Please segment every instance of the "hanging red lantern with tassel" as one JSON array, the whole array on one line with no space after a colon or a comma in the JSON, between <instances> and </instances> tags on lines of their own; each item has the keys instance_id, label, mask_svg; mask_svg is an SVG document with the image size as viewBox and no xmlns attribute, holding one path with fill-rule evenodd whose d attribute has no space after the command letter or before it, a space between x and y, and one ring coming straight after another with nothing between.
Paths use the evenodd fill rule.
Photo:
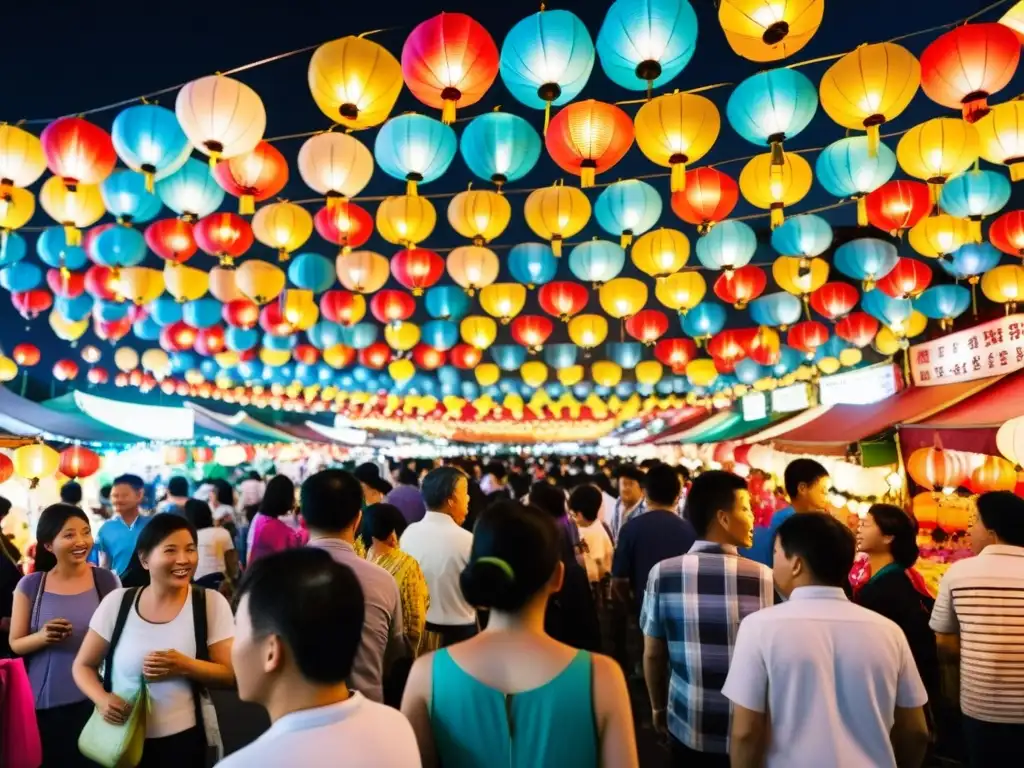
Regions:
<instances>
[{"instance_id":1,"label":"hanging red lantern with tassel","mask_svg":"<svg viewBox=\"0 0 1024 768\"><path fill-rule=\"evenodd\" d=\"M579 313L587 306L590 296L589 290L585 286L578 283L563 281L555 281L543 285L538 292L538 298L541 308L548 314L567 322L573 316Z\"/></svg>"},{"instance_id":2,"label":"hanging red lantern with tassel","mask_svg":"<svg viewBox=\"0 0 1024 768\"><path fill-rule=\"evenodd\" d=\"M39 137L47 165L52 173L62 179L67 190L75 192L78 184L98 184L106 179L114 169L117 159L110 134L98 126L80 117L62 117L48 124Z\"/></svg>"},{"instance_id":3,"label":"hanging red lantern with tassel","mask_svg":"<svg viewBox=\"0 0 1024 768\"><path fill-rule=\"evenodd\" d=\"M542 315L520 315L512 320L510 328L512 339L532 352L538 352L547 341L553 332L554 328L552 321Z\"/></svg>"},{"instance_id":4,"label":"hanging red lantern with tassel","mask_svg":"<svg viewBox=\"0 0 1024 768\"><path fill-rule=\"evenodd\" d=\"M552 119L545 140L548 152L557 165L567 172L580 176L582 188L594 187L596 175L616 165L627 153L634 141L634 128L631 118L619 107L594 100L569 103Z\"/></svg>"},{"instance_id":5,"label":"hanging red lantern with tassel","mask_svg":"<svg viewBox=\"0 0 1024 768\"><path fill-rule=\"evenodd\" d=\"M876 287L884 293L894 299L906 299L915 298L923 292L930 284L933 276L930 268L922 262L908 257L900 257L892 270L877 281Z\"/></svg>"},{"instance_id":6,"label":"hanging red lantern with tassel","mask_svg":"<svg viewBox=\"0 0 1024 768\"><path fill-rule=\"evenodd\" d=\"M1020 258L1024 256L1024 209L1005 212L993 221L989 230L989 238L993 246L1004 253Z\"/></svg>"},{"instance_id":7,"label":"hanging red lantern with tassel","mask_svg":"<svg viewBox=\"0 0 1024 768\"><path fill-rule=\"evenodd\" d=\"M96 473L100 467L100 457L93 451L80 445L74 445L60 452L60 458L58 468L59 472L72 480L75 480L88 477Z\"/></svg>"},{"instance_id":8,"label":"hanging red lantern with tassel","mask_svg":"<svg viewBox=\"0 0 1024 768\"><path fill-rule=\"evenodd\" d=\"M148 247L161 258L167 261L177 263L184 263L195 254L197 247L193 234L193 223L183 219L175 218L155 221L146 228L144 235Z\"/></svg>"},{"instance_id":9,"label":"hanging red lantern with tassel","mask_svg":"<svg viewBox=\"0 0 1024 768\"><path fill-rule=\"evenodd\" d=\"M791 327L787 334L787 344L810 357L814 355L818 348L827 342L829 338L828 328L822 323L815 321L802 321Z\"/></svg>"},{"instance_id":10,"label":"hanging red lantern with tassel","mask_svg":"<svg viewBox=\"0 0 1024 768\"><path fill-rule=\"evenodd\" d=\"M630 336L648 346L652 345L667 332L669 325L668 319L663 312L651 309L644 309L626 319L625 324L625 330Z\"/></svg>"},{"instance_id":11,"label":"hanging red lantern with tassel","mask_svg":"<svg viewBox=\"0 0 1024 768\"><path fill-rule=\"evenodd\" d=\"M444 274L445 268L445 263L443 258L435 252L424 248L414 247L398 251L391 259L391 273L402 286L412 291L413 296L421 296L426 289L436 284Z\"/></svg>"},{"instance_id":12,"label":"hanging red lantern with tassel","mask_svg":"<svg viewBox=\"0 0 1024 768\"><path fill-rule=\"evenodd\" d=\"M212 174L218 185L228 193L239 198L239 215L252 215L255 211L255 203L264 201L280 193L287 183L289 176L288 164L284 156L271 144L265 141L261 141L249 152L222 160L212 170Z\"/></svg>"},{"instance_id":13,"label":"hanging red lantern with tassel","mask_svg":"<svg viewBox=\"0 0 1024 768\"><path fill-rule=\"evenodd\" d=\"M368 211L344 197L331 198L335 202L320 209L314 216L314 225L317 231L325 240L341 247L343 254L359 248L368 241L374 230L374 219Z\"/></svg>"},{"instance_id":14,"label":"hanging red lantern with tassel","mask_svg":"<svg viewBox=\"0 0 1024 768\"><path fill-rule=\"evenodd\" d=\"M654 354L657 360L670 368L675 375L684 375L687 363L694 359L697 353L696 345L691 339L677 338L659 340L654 346Z\"/></svg>"},{"instance_id":15,"label":"hanging red lantern with tassel","mask_svg":"<svg viewBox=\"0 0 1024 768\"><path fill-rule=\"evenodd\" d=\"M854 287L844 282L830 282L823 285L810 295L810 306L819 314L834 322L852 311L859 299L859 291Z\"/></svg>"},{"instance_id":16,"label":"hanging red lantern with tassel","mask_svg":"<svg viewBox=\"0 0 1024 768\"><path fill-rule=\"evenodd\" d=\"M718 277L714 285L714 292L718 298L740 310L745 309L749 302L759 297L764 291L767 285L767 278L763 269L753 265L747 265L742 267L725 272Z\"/></svg>"},{"instance_id":17,"label":"hanging red lantern with tassel","mask_svg":"<svg viewBox=\"0 0 1024 768\"><path fill-rule=\"evenodd\" d=\"M891 180L865 196L865 206L869 224L894 236L900 236L906 230L911 228L931 212L933 205L930 188L924 182L901 180Z\"/></svg>"},{"instance_id":18,"label":"hanging red lantern with tassel","mask_svg":"<svg viewBox=\"0 0 1024 768\"><path fill-rule=\"evenodd\" d=\"M671 206L674 213L685 222L695 225L701 235L706 234L715 223L725 220L735 208L739 198L739 188L735 180L715 168L703 167L687 171L685 188L672 194L671 199Z\"/></svg>"},{"instance_id":19,"label":"hanging red lantern with tassel","mask_svg":"<svg viewBox=\"0 0 1024 768\"><path fill-rule=\"evenodd\" d=\"M193 233L197 246L210 256L218 258L220 266L229 267L234 266L234 261L247 252L255 240L253 231L249 222L237 214L226 212L217 212L204 217L193 225Z\"/></svg>"}]
</instances>

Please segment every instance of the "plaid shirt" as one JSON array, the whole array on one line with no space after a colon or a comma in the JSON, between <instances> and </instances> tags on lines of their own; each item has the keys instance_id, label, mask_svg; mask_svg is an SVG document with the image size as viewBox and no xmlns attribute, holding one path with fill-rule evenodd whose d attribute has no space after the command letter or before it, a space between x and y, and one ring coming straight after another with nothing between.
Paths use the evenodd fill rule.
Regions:
<instances>
[{"instance_id":1,"label":"plaid shirt","mask_svg":"<svg viewBox=\"0 0 1024 768\"><path fill-rule=\"evenodd\" d=\"M667 718L670 734L695 751L728 754L731 715L729 701L721 693L728 671L736 636L741 620L751 613L774 603L773 571L762 565L727 551L717 544L698 540L687 554L663 561L650 571L639 624L644 635L667 642L671 669Z\"/></svg>"}]
</instances>

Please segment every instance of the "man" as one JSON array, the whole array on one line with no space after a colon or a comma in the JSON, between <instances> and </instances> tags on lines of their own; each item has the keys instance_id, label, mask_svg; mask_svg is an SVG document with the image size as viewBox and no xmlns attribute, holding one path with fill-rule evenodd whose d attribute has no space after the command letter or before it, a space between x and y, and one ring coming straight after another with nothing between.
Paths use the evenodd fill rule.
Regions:
<instances>
[{"instance_id":1,"label":"man","mask_svg":"<svg viewBox=\"0 0 1024 768\"><path fill-rule=\"evenodd\" d=\"M733 768L768 768L866 766L876 768L920 768L928 747L928 732L923 709L928 698L903 632L891 620L850 602L843 591L855 556L854 535L845 525L826 514L795 514L778 528L774 554L774 580L787 602L752 613L741 622L723 693L734 705L729 752Z\"/></svg>"},{"instance_id":2,"label":"man","mask_svg":"<svg viewBox=\"0 0 1024 768\"><path fill-rule=\"evenodd\" d=\"M114 480L111 488L110 499L114 515L100 527L96 537L96 547L99 553L101 566L112 570L122 577L131 564L140 532L151 519L140 514L140 505L143 497L144 483L140 477L130 474L124 474Z\"/></svg>"},{"instance_id":3,"label":"man","mask_svg":"<svg viewBox=\"0 0 1024 768\"><path fill-rule=\"evenodd\" d=\"M335 561L351 568L358 580L363 593L365 612L361 642L357 650L349 679L352 687L373 701L383 702L383 680L393 661L405 654L399 589L393 577L384 569L362 558L354 549L355 537L362 518L362 495L360 484L352 474L340 469L327 469L311 476L302 484L300 495L300 512L310 533L309 546L327 551Z\"/></svg>"},{"instance_id":4,"label":"man","mask_svg":"<svg viewBox=\"0 0 1024 768\"><path fill-rule=\"evenodd\" d=\"M354 474L361 484L365 506L383 502L392 489L392 485L381 477L379 468L375 464L368 462L356 467Z\"/></svg>"},{"instance_id":5,"label":"man","mask_svg":"<svg viewBox=\"0 0 1024 768\"><path fill-rule=\"evenodd\" d=\"M460 527L468 514L469 498L468 477L459 469L449 465L431 471L423 480L422 491L427 511L422 521L410 525L401 537L400 548L417 560L427 582L430 601L427 613L426 650L434 650L470 638L478 632L476 611L463 597L460 585L460 575L468 563L473 539L472 533Z\"/></svg>"},{"instance_id":6,"label":"man","mask_svg":"<svg viewBox=\"0 0 1024 768\"><path fill-rule=\"evenodd\" d=\"M771 569L738 555L737 547L750 545L755 524L745 480L729 472L709 470L694 480L688 496L686 514L699 537L688 553L659 563L650 572L641 615L641 626L644 636L644 671L657 731L670 734L674 764L681 766L729 767L730 702L722 694L738 627L744 617L773 603L774 591Z\"/></svg>"},{"instance_id":7,"label":"man","mask_svg":"<svg viewBox=\"0 0 1024 768\"><path fill-rule=\"evenodd\" d=\"M647 509L644 493L644 472L633 464L625 464L618 470L617 475L619 498L615 505L611 523L613 542L617 544L621 529L632 517L642 515Z\"/></svg>"},{"instance_id":8,"label":"man","mask_svg":"<svg viewBox=\"0 0 1024 768\"><path fill-rule=\"evenodd\" d=\"M784 486L790 500L791 505L775 512L768 526L755 529L753 545L749 549L741 550L742 554L769 567L773 566L773 551L775 535L780 525L795 514L814 512L825 512L828 508L828 496L831 486L831 480L825 467L812 459L800 458L789 463L784 472Z\"/></svg>"},{"instance_id":9,"label":"man","mask_svg":"<svg viewBox=\"0 0 1024 768\"><path fill-rule=\"evenodd\" d=\"M968 753L971 766L1008 765L1014 755L1018 756L1024 733L1024 500L1008 491L983 493L977 500L977 516L970 529L971 545L977 556L952 564L943 576L929 625L936 632L940 655L953 662L960 662L960 700Z\"/></svg>"},{"instance_id":10,"label":"man","mask_svg":"<svg viewBox=\"0 0 1024 768\"><path fill-rule=\"evenodd\" d=\"M59 494L61 502L77 507L81 507L83 497L83 493L81 485L74 481L70 481L61 486Z\"/></svg>"},{"instance_id":11,"label":"man","mask_svg":"<svg viewBox=\"0 0 1024 768\"><path fill-rule=\"evenodd\" d=\"M167 497L161 502L156 511L159 513L167 512L184 515L185 505L189 499L189 482L187 478L179 475L175 475L169 479L167 487Z\"/></svg>"},{"instance_id":12,"label":"man","mask_svg":"<svg viewBox=\"0 0 1024 768\"><path fill-rule=\"evenodd\" d=\"M411 726L398 711L372 701L345 685L361 643L364 603L359 581L351 569L334 562L328 554L307 548L273 554L256 561L240 586L232 660L240 698L266 708L273 726L255 741L219 763L222 768L247 768L258 765L268 768L321 768L375 766L398 768L421 766L419 752Z\"/></svg>"},{"instance_id":13,"label":"man","mask_svg":"<svg viewBox=\"0 0 1024 768\"><path fill-rule=\"evenodd\" d=\"M573 490L569 498L569 509L575 519L583 549L583 557L589 580L593 586L603 581L606 576L610 574L613 551L611 539L603 523L599 522L598 518L603 502L601 491L595 485L583 484Z\"/></svg>"},{"instance_id":14,"label":"man","mask_svg":"<svg viewBox=\"0 0 1024 768\"><path fill-rule=\"evenodd\" d=\"M507 471L503 463L498 461L494 461L487 464L484 470L483 476L480 482L480 488L483 493L488 496L494 493L507 491Z\"/></svg>"},{"instance_id":15,"label":"man","mask_svg":"<svg viewBox=\"0 0 1024 768\"><path fill-rule=\"evenodd\" d=\"M425 516L426 508L415 470L407 466L403 466L399 469L397 478L399 484L386 496L386 502L393 505L400 510L407 523L419 522Z\"/></svg>"}]
</instances>

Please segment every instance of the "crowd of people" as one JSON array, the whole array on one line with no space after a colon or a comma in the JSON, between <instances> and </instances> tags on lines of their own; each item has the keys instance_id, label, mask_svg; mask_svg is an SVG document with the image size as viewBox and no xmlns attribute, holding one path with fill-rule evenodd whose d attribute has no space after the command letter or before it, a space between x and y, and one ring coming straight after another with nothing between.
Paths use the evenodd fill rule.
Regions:
<instances>
[{"instance_id":1,"label":"crowd of people","mask_svg":"<svg viewBox=\"0 0 1024 768\"><path fill-rule=\"evenodd\" d=\"M917 767L936 754L961 755L973 766L1003 765L1024 744L1024 500L1004 491L982 494L970 535L977 556L951 565L934 597L915 571L917 522L899 507L874 503L854 531L828 511L829 472L812 459L794 459L783 476L788 505L757 526L746 479L727 470L689 471L665 463L520 459L509 462L411 462L325 469L297 483L283 475L210 481L194 489L186 477L171 477L152 515L142 509L146 486L136 475L119 476L108 489L111 514L95 533L75 483L39 517L31 562L0 536L0 653L23 658L31 687L44 767L88 767L118 732L144 735L139 766L395 766L638 766L637 723L649 723L668 745L667 764L683 766ZM235 702L254 702L267 712L270 727L248 744L225 744L217 721ZM867 581L850 582L856 558L866 560Z\"/></svg>"}]
</instances>

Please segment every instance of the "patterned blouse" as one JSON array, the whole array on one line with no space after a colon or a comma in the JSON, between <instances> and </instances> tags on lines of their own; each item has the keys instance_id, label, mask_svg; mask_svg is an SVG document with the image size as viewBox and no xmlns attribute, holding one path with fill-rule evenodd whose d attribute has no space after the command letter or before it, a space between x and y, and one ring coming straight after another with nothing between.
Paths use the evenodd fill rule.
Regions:
<instances>
[{"instance_id":1,"label":"patterned blouse","mask_svg":"<svg viewBox=\"0 0 1024 768\"><path fill-rule=\"evenodd\" d=\"M396 548L382 554L370 551L365 554L367 560L382 567L394 576L400 591L405 635L414 656L418 656L423 650L421 643L424 633L427 611L429 604L429 596L427 584L417 561L411 556Z\"/></svg>"}]
</instances>

